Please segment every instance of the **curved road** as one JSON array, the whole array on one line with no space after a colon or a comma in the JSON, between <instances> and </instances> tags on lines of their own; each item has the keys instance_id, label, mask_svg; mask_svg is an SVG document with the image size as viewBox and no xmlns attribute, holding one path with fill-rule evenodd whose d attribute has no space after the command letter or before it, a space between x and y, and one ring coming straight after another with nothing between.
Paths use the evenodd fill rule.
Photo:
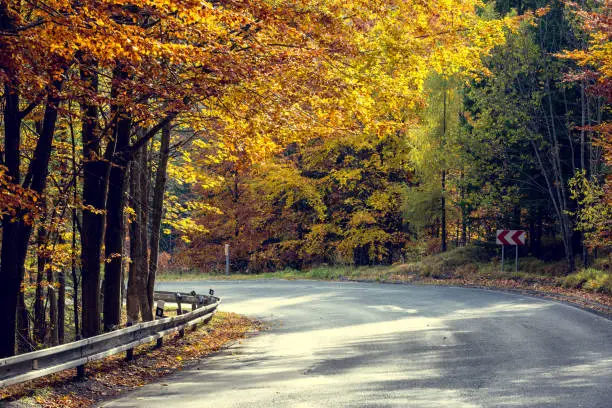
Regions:
<instances>
[{"instance_id":1,"label":"curved road","mask_svg":"<svg viewBox=\"0 0 612 408\"><path fill-rule=\"evenodd\" d=\"M148 385L118 400L106 402L105 407L406 407L612 407L612 321L560 303L499 292L463 288L300 281L259 281L209 282L161 283L158 289L206 292L211 286L223 300L221 308L270 321L271 328L159 383Z\"/></svg>"}]
</instances>

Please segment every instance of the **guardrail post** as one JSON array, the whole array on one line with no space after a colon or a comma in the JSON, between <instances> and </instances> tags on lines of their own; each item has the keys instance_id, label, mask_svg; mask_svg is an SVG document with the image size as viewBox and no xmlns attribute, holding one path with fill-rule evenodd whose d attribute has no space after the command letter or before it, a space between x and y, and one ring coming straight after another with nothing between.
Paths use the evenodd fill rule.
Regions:
<instances>
[{"instance_id":1,"label":"guardrail post","mask_svg":"<svg viewBox=\"0 0 612 408\"><path fill-rule=\"evenodd\" d=\"M132 361L133 359L133 353L134 349L132 348L126 350L126 354L125 361ZM126 326L129 327L133 326L133 322L132 321L128 321Z\"/></svg>"},{"instance_id":2,"label":"guardrail post","mask_svg":"<svg viewBox=\"0 0 612 408\"><path fill-rule=\"evenodd\" d=\"M162 300L158 300L157 303L156 311L155 315L155 319L161 318L165 317L163 316L165 304L166 303Z\"/></svg>"},{"instance_id":3,"label":"guardrail post","mask_svg":"<svg viewBox=\"0 0 612 408\"><path fill-rule=\"evenodd\" d=\"M177 306L177 315L181 315L182 314L182 310L181 301L182 297L181 293L176 293L175 295Z\"/></svg>"},{"instance_id":4,"label":"guardrail post","mask_svg":"<svg viewBox=\"0 0 612 408\"><path fill-rule=\"evenodd\" d=\"M196 310L197 306L197 301L193 301L195 302L192 302L192 311ZM196 297L194 296L198 296L197 295L195 291L193 291L189 293L191 294L189 295Z\"/></svg>"},{"instance_id":5,"label":"guardrail post","mask_svg":"<svg viewBox=\"0 0 612 408\"><path fill-rule=\"evenodd\" d=\"M84 364L76 367L77 370L76 375L76 381L85 381L86 379L86 375L85 366ZM75 336L75 340L77 340L77 341L82 339L82 337L79 333Z\"/></svg>"},{"instance_id":6,"label":"guardrail post","mask_svg":"<svg viewBox=\"0 0 612 408\"><path fill-rule=\"evenodd\" d=\"M163 300L158 300L157 303L156 314L155 318L164 318L164 314L163 316L165 303ZM157 339L156 344L156 348L161 348L163 345L163 337L161 337Z\"/></svg>"}]
</instances>

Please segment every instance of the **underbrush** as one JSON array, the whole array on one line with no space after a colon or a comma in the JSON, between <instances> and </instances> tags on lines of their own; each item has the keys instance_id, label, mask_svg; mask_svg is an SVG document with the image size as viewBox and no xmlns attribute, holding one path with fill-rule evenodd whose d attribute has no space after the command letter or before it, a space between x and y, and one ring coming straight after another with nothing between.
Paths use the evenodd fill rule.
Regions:
<instances>
[{"instance_id":1,"label":"underbrush","mask_svg":"<svg viewBox=\"0 0 612 408\"><path fill-rule=\"evenodd\" d=\"M612 274L593 268L587 268L565 277L562 282L563 287L568 288L581 289L592 292L612 294Z\"/></svg>"},{"instance_id":2,"label":"underbrush","mask_svg":"<svg viewBox=\"0 0 612 408\"><path fill-rule=\"evenodd\" d=\"M523 285L535 284L576 289L599 293L612 294L612 273L606 271L605 267L610 263L607 259L603 268L598 264L566 277L567 269L564 261L546 261L532 257L520 257L517 271L513 254L505 259L503 271L499 254L499 247L485 244L479 244L470 246L454 248L446 252L424 257L419 261L390 265L356 267L347 265L320 265L307 270L285 269L280 271L258 274L246 274L214 275L194 272L179 274L162 274L158 280L191 280L212 279L216 280L273 279L357 280L410 282L422 279L432 279L439 280L456 279L474 282L485 280L492 281L513 281Z\"/></svg>"},{"instance_id":3,"label":"underbrush","mask_svg":"<svg viewBox=\"0 0 612 408\"><path fill-rule=\"evenodd\" d=\"M491 257L491 251L487 248L483 246L467 246L465 247L460 247L441 253L426 257L416 264L414 269L422 276L436 278L448 278L457 274L462 275L470 275L478 272L479 265L490 261Z\"/></svg>"}]
</instances>

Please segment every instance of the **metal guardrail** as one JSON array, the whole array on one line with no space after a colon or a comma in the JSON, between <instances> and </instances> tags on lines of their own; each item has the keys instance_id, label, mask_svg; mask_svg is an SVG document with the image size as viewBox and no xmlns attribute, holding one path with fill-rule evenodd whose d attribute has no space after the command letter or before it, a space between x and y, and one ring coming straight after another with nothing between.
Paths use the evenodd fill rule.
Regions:
<instances>
[{"instance_id":1,"label":"metal guardrail","mask_svg":"<svg viewBox=\"0 0 612 408\"><path fill-rule=\"evenodd\" d=\"M177 316L164 318L152 321L138 323L128 327L85 339L49 348L2 359L0 359L0 388L41 377L71 368L82 366L88 362L98 360L125 351L129 360L134 347L157 340L159 346L163 336L177 332L183 335L186 328L211 319L221 301L218 297L212 296L212 290L210 295L197 295L194 291L190 294L170 292L155 292L153 299L176 303L179 307ZM182 303L191 303L192 311L181 314Z\"/></svg>"}]
</instances>

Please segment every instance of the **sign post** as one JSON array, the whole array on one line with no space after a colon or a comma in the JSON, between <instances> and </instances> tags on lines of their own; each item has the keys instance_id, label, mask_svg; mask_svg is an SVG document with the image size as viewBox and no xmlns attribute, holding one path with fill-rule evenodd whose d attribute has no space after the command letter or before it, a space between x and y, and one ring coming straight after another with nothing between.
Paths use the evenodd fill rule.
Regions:
<instances>
[{"instance_id":1,"label":"sign post","mask_svg":"<svg viewBox=\"0 0 612 408\"><path fill-rule=\"evenodd\" d=\"M229 248L230 250L229 244L225 244L225 250L226 264L225 271L226 275L229 275L230 271L230 262L229 257L230 253Z\"/></svg>"},{"instance_id":2,"label":"sign post","mask_svg":"<svg viewBox=\"0 0 612 408\"><path fill-rule=\"evenodd\" d=\"M518 245L516 245L515 248L515 273L519 272L518 271Z\"/></svg>"},{"instance_id":3,"label":"sign post","mask_svg":"<svg viewBox=\"0 0 612 408\"><path fill-rule=\"evenodd\" d=\"M496 242L498 245L502 245L501 272L503 273L504 263L504 249L506 245L510 245L515 246L515 272L519 271L518 270L518 245L525 245L525 230L497 230L496 238Z\"/></svg>"}]
</instances>

